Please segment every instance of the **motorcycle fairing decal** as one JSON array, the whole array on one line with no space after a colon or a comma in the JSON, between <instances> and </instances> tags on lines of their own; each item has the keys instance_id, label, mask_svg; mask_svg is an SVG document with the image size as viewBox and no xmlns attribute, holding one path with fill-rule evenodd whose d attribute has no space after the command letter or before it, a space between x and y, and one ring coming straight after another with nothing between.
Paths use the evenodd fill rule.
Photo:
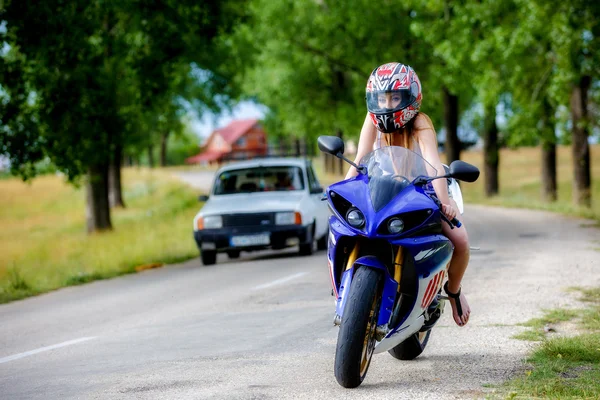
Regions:
<instances>
[{"instance_id":1,"label":"motorcycle fairing decal","mask_svg":"<svg viewBox=\"0 0 600 400\"><path fill-rule=\"evenodd\" d=\"M383 271L383 287L377 325L384 325L389 322L392 314L394 303L398 289L398 283L390 275L386 266L375 256L365 256L357 259L354 264L354 270L359 266L373 268Z\"/></svg>"},{"instance_id":2,"label":"motorcycle fairing decal","mask_svg":"<svg viewBox=\"0 0 600 400\"><path fill-rule=\"evenodd\" d=\"M422 314L407 320L399 329L389 333L382 341L377 343L373 354L378 354L386 351L396 346L418 331L423 326L424 322L424 317Z\"/></svg>"},{"instance_id":3,"label":"motorcycle fairing decal","mask_svg":"<svg viewBox=\"0 0 600 400\"><path fill-rule=\"evenodd\" d=\"M419 312L423 314L437 293L443 281L447 267L451 259L452 253L450 253L446 259L441 260L441 262L435 266L435 269L431 271L431 273L424 276L420 276L419 281L419 285L417 299L417 303L420 307L415 306L412 312ZM429 291L430 287L432 291Z\"/></svg>"},{"instance_id":4,"label":"motorcycle fairing decal","mask_svg":"<svg viewBox=\"0 0 600 400\"><path fill-rule=\"evenodd\" d=\"M432 301L434 297L437 293L445 275L446 269L443 270L436 274L433 279L430 280L425 291L421 305L423 309L427 308Z\"/></svg>"},{"instance_id":5,"label":"motorcycle fairing decal","mask_svg":"<svg viewBox=\"0 0 600 400\"><path fill-rule=\"evenodd\" d=\"M415 261L420 261L427 258L431 256L442 249L441 245L440 247L436 248L432 248L425 250L420 251L415 257L414 256Z\"/></svg>"},{"instance_id":6,"label":"motorcycle fairing decal","mask_svg":"<svg viewBox=\"0 0 600 400\"><path fill-rule=\"evenodd\" d=\"M443 234L434 235L401 239L390 242L394 245L402 246L407 250L414 261L414 265L418 276L426 277L435 271L439 270L440 264L445 265L445 260L453 254L453 247L450 241ZM425 257L419 254L425 254L428 255Z\"/></svg>"}]
</instances>

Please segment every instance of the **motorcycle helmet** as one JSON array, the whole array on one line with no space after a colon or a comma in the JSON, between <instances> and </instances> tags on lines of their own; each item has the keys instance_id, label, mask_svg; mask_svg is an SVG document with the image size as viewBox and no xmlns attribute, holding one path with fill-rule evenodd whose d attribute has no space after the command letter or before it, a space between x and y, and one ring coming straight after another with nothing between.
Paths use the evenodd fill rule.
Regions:
<instances>
[{"instance_id":1,"label":"motorcycle helmet","mask_svg":"<svg viewBox=\"0 0 600 400\"><path fill-rule=\"evenodd\" d=\"M381 65L372 72L368 80L366 88L366 99L369 115L376 128L383 133L391 133L400 129L416 116L419 111L422 99L421 86L417 74L410 66L395 62Z\"/></svg>"}]
</instances>

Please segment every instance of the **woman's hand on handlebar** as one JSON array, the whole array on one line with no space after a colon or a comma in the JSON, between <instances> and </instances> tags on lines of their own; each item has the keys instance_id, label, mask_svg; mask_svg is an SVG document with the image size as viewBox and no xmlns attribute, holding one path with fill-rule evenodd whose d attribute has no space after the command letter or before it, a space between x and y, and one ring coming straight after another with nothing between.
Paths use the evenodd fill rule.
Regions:
<instances>
[{"instance_id":1,"label":"woman's hand on handlebar","mask_svg":"<svg viewBox=\"0 0 600 400\"><path fill-rule=\"evenodd\" d=\"M457 210L452 206L447 204L442 204L442 211L445 216L450 220L452 221L458 214Z\"/></svg>"}]
</instances>

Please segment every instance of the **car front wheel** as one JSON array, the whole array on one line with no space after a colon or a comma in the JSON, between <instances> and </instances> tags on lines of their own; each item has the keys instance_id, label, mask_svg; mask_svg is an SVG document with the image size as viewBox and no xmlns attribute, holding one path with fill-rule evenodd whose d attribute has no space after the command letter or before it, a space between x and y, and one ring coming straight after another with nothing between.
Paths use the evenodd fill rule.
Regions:
<instances>
[{"instance_id":1,"label":"car front wheel","mask_svg":"<svg viewBox=\"0 0 600 400\"><path fill-rule=\"evenodd\" d=\"M299 247L299 254L303 256L308 256L313 254L314 242L315 230L315 226L314 221L310 229L310 239L305 243L301 243Z\"/></svg>"},{"instance_id":2,"label":"car front wheel","mask_svg":"<svg viewBox=\"0 0 600 400\"><path fill-rule=\"evenodd\" d=\"M216 258L217 254L216 251L212 250L205 250L201 251L201 258L203 265L207 266L210 265L214 265L216 262Z\"/></svg>"},{"instance_id":3,"label":"car front wheel","mask_svg":"<svg viewBox=\"0 0 600 400\"><path fill-rule=\"evenodd\" d=\"M317 250L327 250L328 244L329 230L327 229L325 233L322 237L317 240Z\"/></svg>"},{"instance_id":4,"label":"car front wheel","mask_svg":"<svg viewBox=\"0 0 600 400\"><path fill-rule=\"evenodd\" d=\"M240 251L238 250L229 250L231 251L227 251L227 254L230 259L236 259L240 257Z\"/></svg>"}]
</instances>

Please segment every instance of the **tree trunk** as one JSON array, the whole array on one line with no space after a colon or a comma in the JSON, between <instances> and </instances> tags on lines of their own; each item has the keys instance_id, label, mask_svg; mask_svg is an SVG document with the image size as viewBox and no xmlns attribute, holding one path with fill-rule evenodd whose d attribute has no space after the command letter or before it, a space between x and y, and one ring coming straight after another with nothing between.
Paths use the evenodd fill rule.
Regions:
<instances>
[{"instance_id":1,"label":"tree trunk","mask_svg":"<svg viewBox=\"0 0 600 400\"><path fill-rule=\"evenodd\" d=\"M554 110L546 99L544 99L544 111L541 122L541 151L542 163L541 167L542 191L542 199L547 202L553 202L557 200L557 175L556 144L556 136L554 130L553 118Z\"/></svg>"},{"instance_id":2,"label":"tree trunk","mask_svg":"<svg viewBox=\"0 0 600 400\"><path fill-rule=\"evenodd\" d=\"M542 184L542 197L544 201L553 202L557 200L556 161L556 145L555 141L548 140L544 138L542 140Z\"/></svg>"},{"instance_id":3,"label":"tree trunk","mask_svg":"<svg viewBox=\"0 0 600 400\"><path fill-rule=\"evenodd\" d=\"M108 163L104 164L91 166L88 170L86 188L86 212L87 232L90 233L112 229L110 214L110 209L108 197Z\"/></svg>"},{"instance_id":4,"label":"tree trunk","mask_svg":"<svg viewBox=\"0 0 600 400\"><path fill-rule=\"evenodd\" d=\"M109 187L109 201L110 207L116 207L125 208L125 204L123 200L122 191L121 171L122 157L122 145L116 144L109 167L109 173L108 177Z\"/></svg>"},{"instance_id":5,"label":"tree trunk","mask_svg":"<svg viewBox=\"0 0 600 400\"><path fill-rule=\"evenodd\" d=\"M484 125L484 154L485 188L485 196L490 197L498 194L499 190L498 168L499 162L498 127L497 129L495 105L490 105L486 107Z\"/></svg>"},{"instance_id":6,"label":"tree trunk","mask_svg":"<svg viewBox=\"0 0 600 400\"><path fill-rule=\"evenodd\" d=\"M284 138L282 136L279 140L279 156L282 157L286 156L286 143Z\"/></svg>"},{"instance_id":7,"label":"tree trunk","mask_svg":"<svg viewBox=\"0 0 600 400\"><path fill-rule=\"evenodd\" d=\"M591 207L591 182L590 159L590 152L588 140L589 132L589 125L587 108L588 98L588 92L591 82L591 76L582 76L577 86L573 87L570 102L571 107L572 129L572 151L574 175L573 188L573 201L578 205L587 207Z\"/></svg>"},{"instance_id":8,"label":"tree trunk","mask_svg":"<svg viewBox=\"0 0 600 400\"><path fill-rule=\"evenodd\" d=\"M148 147L148 164L150 168L153 168L154 166L154 160L153 147L154 146L150 145Z\"/></svg>"},{"instance_id":9,"label":"tree trunk","mask_svg":"<svg viewBox=\"0 0 600 400\"><path fill-rule=\"evenodd\" d=\"M322 153L320 151L316 149L316 144L314 139L310 137L306 137L306 151L308 156L310 157L314 157L320 153Z\"/></svg>"},{"instance_id":10,"label":"tree trunk","mask_svg":"<svg viewBox=\"0 0 600 400\"><path fill-rule=\"evenodd\" d=\"M301 145L299 137L294 139L295 145L295 153L296 157L299 157L301 154Z\"/></svg>"},{"instance_id":11,"label":"tree trunk","mask_svg":"<svg viewBox=\"0 0 600 400\"><path fill-rule=\"evenodd\" d=\"M165 132L161 137L160 154L160 158L159 162L161 167L165 167L167 164L167 146L169 134L169 132Z\"/></svg>"},{"instance_id":12,"label":"tree trunk","mask_svg":"<svg viewBox=\"0 0 600 400\"><path fill-rule=\"evenodd\" d=\"M335 174L336 172L335 161L336 159L334 155L328 154L328 172L331 174Z\"/></svg>"},{"instance_id":13,"label":"tree trunk","mask_svg":"<svg viewBox=\"0 0 600 400\"><path fill-rule=\"evenodd\" d=\"M444 117L446 136L444 148L446 157L446 163L449 165L452 161L460 159L461 144L458 138L457 130L458 128L458 96L451 94L446 87L443 88L444 98Z\"/></svg>"}]
</instances>

